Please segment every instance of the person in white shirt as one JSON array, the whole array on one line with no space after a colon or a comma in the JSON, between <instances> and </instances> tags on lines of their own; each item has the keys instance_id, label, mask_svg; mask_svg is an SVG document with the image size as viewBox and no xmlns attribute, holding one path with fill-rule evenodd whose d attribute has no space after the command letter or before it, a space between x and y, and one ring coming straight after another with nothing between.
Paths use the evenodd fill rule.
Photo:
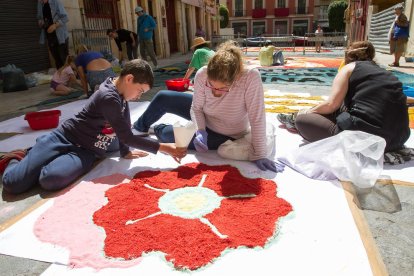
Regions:
<instances>
[{"instance_id":1,"label":"person in white shirt","mask_svg":"<svg viewBox=\"0 0 414 276\"><path fill-rule=\"evenodd\" d=\"M315 51L318 53L320 53L321 49L323 33L323 31L320 25L318 25L316 30L315 33L315 39L316 37L315 46Z\"/></svg>"}]
</instances>

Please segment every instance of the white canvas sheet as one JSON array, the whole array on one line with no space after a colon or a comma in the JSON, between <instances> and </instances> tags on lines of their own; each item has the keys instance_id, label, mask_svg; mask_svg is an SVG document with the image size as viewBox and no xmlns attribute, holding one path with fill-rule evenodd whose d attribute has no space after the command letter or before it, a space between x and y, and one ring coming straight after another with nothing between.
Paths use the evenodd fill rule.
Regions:
<instances>
[{"instance_id":1,"label":"white canvas sheet","mask_svg":"<svg viewBox=\"0 0 414 276\"><path fill-rule=\"evenodd\" d=\"M282 275L372 275L364 247L361 240L345 198L344 193L338 182L327 182L311 180L289 169L275 177L273 173L260 171L251 163L238 161L230 162L220 159L214 151L206 154L191 154L185 158L184 162L201 162L212 165L228 163L239 168L243 175L254 177L274 178L278 185L278 195L291 203L294 210L287 218L283 218L279 226L279 236L264 249L242 249L234 250L226 254L219 260L199 271L193 272L192 275L267 275L272 272ZM43 206L0 234L0 253L61 264L68 264L68 251L52 244L38 242L32 231L34 222L46 208L50 207L52 199L47 204ZM85 181L100 176L121 173L131 176L140 170L150 167L164 169L173 168L178 165L171 159L160 154L132 161L116 158L106 159L91 172L85 176ZM187 275L174 269L164 261L160 254L154 254L143 258L141 263L133 267L120 269L109 268L98 271L100 275L161 275ZM84 275L97 273L91 268L69 269L65 266L55 265L46 271L44 275Z\"/></svg>"},{"instance_id":2,"label":"white canvas sheet","mask_svg":"<svg viewBox=\"0 0 414 276\"><path fill-rule=\"evenodd\" d=\"M204 269L195 272L194 275L219 275L236 273L240 275L268 275L270 270L283 275L371 275L368 259L348 206L342 189L337 182L326 182L311 180L287 168L284 172L276 176L272 173L259 171L252 163L247 162L223 160L214 152L199 154L190 153L182 163L201 162L211 165L230 164L239 168L243 175L273 179L278 183L278 195L293 204L294 212L282 222L278 238L263 250L254 250L244 249L234 250ZM50 207L53 200L49 202L0 234L0 253L4 254L50 262L63 265L52 265L44 275L63 275L67 274L82 275L95 273L92 268L69 269L64 265L68 263L68 251L57 246L39 242L32 232L34 222L45 209ZM140 170L161 168L160 169L174 168L179 165L171 158L159 154L132 161L114 157L105 160L82 179L87 181L99 177L116 173L121 173L132 176ZM174 270L158 255L145 256L139 265L126 269L104 269L99 272L104 275L130 275L135 272L139 275L186 275L181 272ZM276 156L280 155L299 146L303 142L299 135L295 135L279 128L275 114L268 114L268 119L276 126ZM18 135L0 142L0 151L5 148L10 151L10 145L19 145L13 148L20 148L24 145L33 145L36 137L45 133L37 131L23 135ZM411 167L386 169L383 174L388 174L395 180L394 174L407 179L414 171L412 162ZM131 117L133 122L144 111L148 103L131 103ZM161 120L172 124L180 118L169 115ZM71 108L81 108L82 102L75 102ZM409 146L413 146L413 138L411 136Z\"/></svg>"}]
</instances>

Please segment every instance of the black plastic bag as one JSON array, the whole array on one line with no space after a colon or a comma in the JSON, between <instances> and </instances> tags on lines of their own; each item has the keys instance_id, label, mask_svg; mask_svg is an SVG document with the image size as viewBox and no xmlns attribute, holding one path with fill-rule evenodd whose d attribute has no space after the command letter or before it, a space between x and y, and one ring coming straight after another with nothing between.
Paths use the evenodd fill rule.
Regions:
<instances>
[{"instance_id":1,"label":"black plastic bag","mask_svg":"<svg viewBox=\"0 0 414 276\"><path fill-rule=\"evenodd\" d=\"M3 91L4 93L20 91L28 89L25 78L25 75L23 71L19 68L18 68L14 65L8 65L6 66L1 68L2 75L3 79Z\"/></svg>"}]
</instances>

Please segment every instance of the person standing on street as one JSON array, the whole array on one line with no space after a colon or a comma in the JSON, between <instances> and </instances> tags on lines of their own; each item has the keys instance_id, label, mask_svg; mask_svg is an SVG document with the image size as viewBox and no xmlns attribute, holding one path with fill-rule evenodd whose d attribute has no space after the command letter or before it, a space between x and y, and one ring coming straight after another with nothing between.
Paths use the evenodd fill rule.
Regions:
<instances>
[{"instance_id":1,"label":"person standing on street","mask_svg":"<svg viewBox=\"0 0 414 276\"><path fill-rule=\"evenodd\" d=\"M147 54L149 55L153 64L155 69L158 67L158 64L154 50L153 41L153 31L156 27L156 23L153 17L146 13L145 12L142 7L138 6L135 8L135 12L138 17L137 20L137 32L139 37L141 58L147 61Z\"/></svg>"},{"instance_id":2,"label":"person standing on street","mask_svg":"<svg viewBox=\"0 0 414 276\"><path fill-rule=\"evenodd\" d=\"M394 62L388 65L394 67L399 67L399 61L405 50L409 35L409 22L406 15L403 12L404 5L400 4L395 7L395 14L396 16L390 28L389 35L390 53L394 55Z\"/></svg>"},{"instance_id":3,"label":"person standing on street","mask_svg":"<svg viewBox=\"0 0 414 276\"><path fill-rule=\"evenodd\" d=\"M68 44L69 36L66 24L69 21L67 13L62 3L58 0L38 0L37 11L37 17L39 26L41 29L40 44L45 44L45 40L47 40L48 47L55 61L56 67L58 69L63 66L69 53Z\"/></svg>"},{"instance_id":4,"label":"person standing on street","mask_svg":"<svg viewBox=\"0 0 414 276\"><path fill-rule=\"evenodd\" d=\"M318 25L316 30L315 33L316 40L315 43L315 51L318 53L320 53L321 49L323 33L323 31L320 25Z\"/></svg>"}]
</instances>

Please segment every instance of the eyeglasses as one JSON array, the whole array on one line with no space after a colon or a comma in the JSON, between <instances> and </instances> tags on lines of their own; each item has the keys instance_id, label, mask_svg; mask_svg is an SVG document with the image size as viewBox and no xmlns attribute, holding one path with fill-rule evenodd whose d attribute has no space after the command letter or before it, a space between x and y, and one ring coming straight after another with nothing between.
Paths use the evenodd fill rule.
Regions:
<instances>
[{"instance_id":1,"label":"eyeglasses","mask_svg":"<svg viewBox=\"0 0 414 276\"><path fill-rule=\"evenodd\" d=\"M205 86L211 89L213 89L220 92L229 92L233 84L233 83L227 88L216 88L213 86L211 84L207 79L205 85Z\"/></svg>"}]
</instances>

